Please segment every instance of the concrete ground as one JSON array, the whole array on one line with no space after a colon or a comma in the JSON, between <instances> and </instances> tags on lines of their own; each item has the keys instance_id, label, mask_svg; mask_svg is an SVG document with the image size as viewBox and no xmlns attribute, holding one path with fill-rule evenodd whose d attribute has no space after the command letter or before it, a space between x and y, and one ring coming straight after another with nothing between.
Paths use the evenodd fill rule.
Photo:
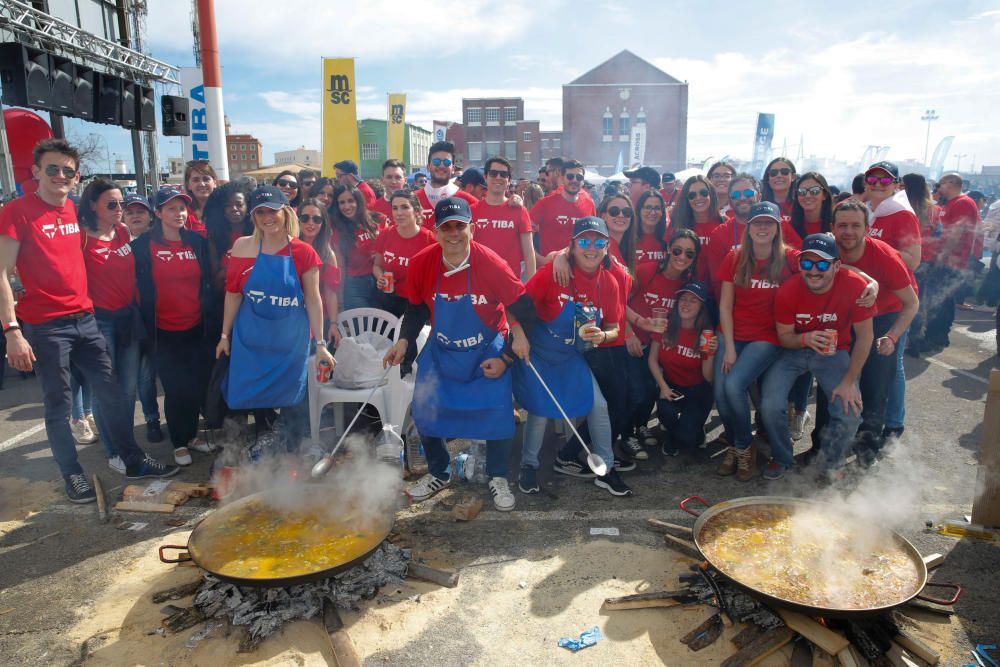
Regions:
<instances>
[{"instance_id":1,"label":"concrete ground","mask_svg":"<svg viewBox=\"0 0 1000 667\"><path fill-rule=\"evenodd\" d=\"M667 609L601 612L604 597L673 587L689 561L663 546L662 538L644 527L647 517L689 525L692 519L676 507L681 498L695 493L713 502L750 495L807 495L815 492L805 476L794 474L772 484L759 479L745 484L714 475L715 462L652 454L635 472L623 474L636 496L618 500L589 483L548 473L555 439L551 433L543 454L542 495L517 495L517 508L509 513L494 512L485 488L459 484L432 500L399 512L396 527L401 539L432 564L459 570L462 579L455 590L414 582L387 589L343 620L365 664L483 664L515 660L522 664L573 662L577 664L717 664L734 650L725 640L695 655L675 640L702 621L708 612ZM38 382L8 371L0 399L0 653L3 664L211 664L324 664L334 659L321 629L313 622L294 623L249 655L235 654L235 639L214 635L200 642L191 639L198 627L168 638L146 634L157 626L161 615L148 594L198 576L196 569L161 565L155 555L159 544L184 543L193 523L211 504L200 499L180 508L174 515L126 514L124 525L99 524L94 507L68 504L45 438ZM960 582L966 589L951 618L918 613L918 634L944 654L943 665L970 663L969 648L1000 639L996 573L1000 567L1000 545L974 540L956 540L925 530L923 522L962 517L971 511L988 373L995 363L996 340L990 313L959 311L951 348L924 360L909 359L906 434L875 473L868 475L850 497L879 516L892 516L898 530L924 554L939 552L948 556L932 580ZM104 466L101 443L79 448L87 472L99 472L111 496L117 498L125 481ZM446 507L467 492L482 495L488 508L472 523L452 523ZM556 646L559 637L574 636L596 624L605 637L594 647L574 655ZM207 478L208 457L196 455L195 465L181 473L186 482ZM167 458L171 447L166 443L148 447L152 454ZM617 528L618 536L591 535L592 528ZM172 527L165 521L188 518L187 526ZM136 521L147 524L136 530L124 529Z\"/></svg>"}]
</instances>

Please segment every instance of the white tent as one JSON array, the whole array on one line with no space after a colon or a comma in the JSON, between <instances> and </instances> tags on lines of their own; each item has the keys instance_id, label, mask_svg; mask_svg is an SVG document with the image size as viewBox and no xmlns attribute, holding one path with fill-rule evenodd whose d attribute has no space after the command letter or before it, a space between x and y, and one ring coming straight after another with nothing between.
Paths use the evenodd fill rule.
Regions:
<instances>
[{"instance_id":1,"label":"white tent","mask_svg":"<svg viewBox=\"0 0 1000 667\"><path fill-rule=\"evenodd\" d=\"M609 181L623 182L628 181L628 179L623 172L619 172L609 177L606 179Z\"/></svg>"},{"instance_id":2,"label":"white tent","mask_svg":"<svg viewBox=\"0 0 1000 667\"><path fill-rule=\"evenodd\" d=\"M600 185L604 183L607 179L595 171L585 169L584 177L585 182L590 183L594 185Z\"/></svg>"},{"instance_id":3,"label":"white tent","mask_svg":"<svg viewBox=\"0 0 1000 667\"><path fill-rule=\"evenodd\" d=\"M693 167L675 173L676 180L681 186L688 179L693 176L701 175L705 175L705 171L699 168Z\"/></svg>"}]
</instances>

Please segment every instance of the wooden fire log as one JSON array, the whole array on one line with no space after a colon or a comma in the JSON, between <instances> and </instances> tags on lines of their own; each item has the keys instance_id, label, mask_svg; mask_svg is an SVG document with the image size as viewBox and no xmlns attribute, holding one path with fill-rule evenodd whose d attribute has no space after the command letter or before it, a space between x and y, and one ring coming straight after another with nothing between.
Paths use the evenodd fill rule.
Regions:
<instances>
[{"instance_id":1,"label":"wooden fire log","mask_svg":"<svg viewBox=\"0 0 1000 667\"><path fill-rule=\"evenodd\" d=\"M722 667L751 667L792 641L796 634L792 629L782 626L768 630L744 647L721 663Z\"/></svg>"},{"instance_id":2,"label":"wooden fire log","mask_svg":"<svg viewBox=\"0 0 1000 667\"><path fill-rule=\"evenodd\" d=\"M448 588L453 588L457 587L459 580L459 573L452 571L436 569L426 565L412 561L407 564L407 576L430 582Z\"/></svg>"},{"instance_id":3,"label":"wooden fire log","mask_svg":"<svg viewBox=\"0 0 1000 667\"><path fill-rule=\"evenodd\" d=\"M648 608L656 607L665 608L696 603L697 599L686 589L672 591L661 591L637 594L605 599L601 609L610 611Z\"/></svg>"}]
</instances>

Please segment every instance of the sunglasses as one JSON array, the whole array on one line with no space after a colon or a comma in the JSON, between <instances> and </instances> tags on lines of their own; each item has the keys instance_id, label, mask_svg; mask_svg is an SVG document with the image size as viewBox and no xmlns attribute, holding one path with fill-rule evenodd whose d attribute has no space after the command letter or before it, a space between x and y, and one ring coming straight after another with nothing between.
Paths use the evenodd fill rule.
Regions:
<instances>
[{"instance_id":1,"label":"sunglasses","mask_svg":"<svg viewBox=\"0 0 1000 667\"><path fill-rule=\"evenodd\" d=\"M297 188L298 186L296 181L290 180L280 180L275 184L279 187L292 188Z\"/></svg>"},{"instance_id":2,"label":"sunglasses","mask_svg":"<svg viewBox=\"0 0 1000 667\"><path fill-rule=\"evenodd\" d=\"M608 214L612 217L616 217L621 216L630 217L633 215L633 211L631 208L615 206L612 206L607 209Z\"/></svg>"},{"instance_id":3,"label":"sunglasses","mask_svg":"<svg viewBox=\"0 0 1000 667\"><path fill-rule=\"evenodd\" d=\"M813 186L806 188L798 188L797 191L798 196L802 196L811 195L815 196L820 194L824 189L820 186Z\"/></svg>"},{"instance_id":4,"label":"sunglasses","mask_svg":"<svg viewBox=\"0 0 1000 667\"><path fill-rule=\"evenodd\" d=\"M487 170L487 175L492 178L510 179L510 171L502 171L493 169Z\"/></svg>"},{"instance_id":5,"label":"sunglasses","mask_svg":"<svg viewBox=\"0 0 1000 667\"><path fill-rule=\"evenodd\" d=\"M791 169L787 167L780 168L771 168L769 171L769 175L772 176L782 175L787 176L793 173Z\"/></svg>"},{"instance_id":6,"label":"sunglasses","mask_svg":"<svg viewBox=\"0 0 1000 667\"><path fill-rule=\"evenodd\" d=\"M317 214L299 214L298 217L300 223L308 223L312 222L316 224L323 224L323 219L321 215Z\"/></svg>"},{"instance_id":7,"label":"sunglasses","mask_svg":"<svg viewBox=\"0 0 1000 667\"><path fill-rule=\"evenodd\" d=\"M679 257L683 255L692 260L696 257L696 253L692 250L687 250L680 248L675 247L670 250L671 254L675 257Z\"/></svg>"},{"instance_id":8,"label":"sunglasses","mask_svg":"<svg viewBox=\"0 0 1000 667\"><path fill-rule=\"evenodd\" d=\"M445 159L435 158L430 161L433 166L444 166L449 167L454 163L449 159Z\"/></svg>"},{"instance_id":9,"label":"sunglasses","mask_svg":"<svg viewBox=\"0 0 1000 667\"><path fill-rule=\"evenodd\" d=\"M687 196L689 200L693 200L698 197L707 198L709 197L709 189L702 189L695 191L693 190L689 192Z\"/></svg>"},{"instance_id":10,"label":"sunglasses","mask_svg":"<svg viewBox=\"0 0 1000 667\"><path fill-rule=\"evenodd\" d=\"M125 206L125 202L122 200L109 200L106 204L107 210L112 211L118 209L124 210Z\"/></svg>"},{"instance_id":11,"label":"sunglasses","mask_svg":"<svg viewBox=\"0 0 1000 667\"><path fill-rule=\"evenodd\" d=\"M730 198L737 201L742 198L751 199L758 193L753 189L746 189L741 191L733 191L729 193Z\"/></svg>"},{"instance_id":12,"label":"sunglasses","mask_svg":"<svg viewBox=\"0 0 1000 667\"><path fill-rule=\"evenodd\" d=\"M574 180L582 182L584 179L584 175L582 174L570 173L565 174L565 179L568 181L574 181Z\"/></svg>"},{"instance_id":13,"label":"sunglasses","mask_svg":"<svg viewBox=\"0 0 1000 667\"><path fill-rule=\"evenodd\" d=\"M77 169L74 167L61 167L51 164L46 166L44 172L47 176L52 178L56 177L61 173L64 178L71 179L75 177L77 173Z\"/></svg>"},{"instance_id":14,"label":"sunglasses","mask_svg":"<svg viewBox=\"0 0 1000 667\"><path fill-rule=\"evenodd\" d=\"M799 259L799 265L802 271L807 271L813 269L814 267L821 272L826 272L832 266L832 262L828 260L821 260Z\"/></svg>"},{"instance_id":15,"label":"sunglasses","mask_svg":"<svg viewBox=\"0 0 1000 667\"><path fill-rule=\"evenodd\" d=\"M650 212L661 213L663 210L663 208L659 206L643 206L641 210L645 212Z\"/></svg>"},{"instance_id":16,"label":"sunglasses","mask_svg":"<svg viewBox=\"0 0 1000 667\"><path fill-rule=\"evenodd\" d=\"M889 176L878 177L876 176L868 176L864 179L868 185L873 185L880 184L884 186L894 183L895 179Z\"/></svg>"},{"instance_id":17,"label":"sunglasses","mask_svg":"<svg viewBox=\"0 0 1000 667\"><path fill-rule=\"evenodd\" d=\"M588 249L592 243L595 249L606 249L610 241L607 239L596 239L592 240L584 238L576 239L576 243L580 249Z\"/></svg>"}]
</instances>

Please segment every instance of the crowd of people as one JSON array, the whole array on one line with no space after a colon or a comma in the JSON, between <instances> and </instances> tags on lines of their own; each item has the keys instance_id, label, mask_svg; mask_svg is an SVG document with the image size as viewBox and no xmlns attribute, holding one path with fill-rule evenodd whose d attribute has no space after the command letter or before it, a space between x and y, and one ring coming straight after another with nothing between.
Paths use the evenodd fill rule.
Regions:
<instances>
[{"instance_id":1,"label":"crowd of people","mask_svg":"<svg viewBox=\"0 0 1000 667\"><path fill-rule=\"evenodd\" d=\"M425 171L407 178L404 162L387 160L379 180L364 182L351 159L336 163L334 179L308 171L280 173L270 184L222 183L208 162L189 162L182 187L163 187L150 202L97 178L73 202L80 156L64 140L45 140L34 151L36 190L0 210L1 304L9 363L20 371L37 367L44 392L46 432L71 500L88 503L95 495L77 461L74 443L100 435L111 467L131 478L172 475L213 446L199 435L199 416L210 417L213 385L233 413L252 412L257 426L283 423L293 450L303 429L308 358L329 369L340 338L337 313L359 307L380 308L402 318L397 341L384 358L414 384L411 412L430 471L408 489L415 502L432 496L452 482L448 439L485 440L490 491L498 511L515 507L508 476L518 408L526 413L516 486L523 494L537 493L540 454L549 420L583 422L555 453L554 472L589 481L617 497L633 493L620 474L644 464L653 448L665 456L696 455L706 444L705 427L714 406L724 425L719 475L776 480L800 465L824 482L844 478L852 453L863 469L876 465L887 442L905 431L904 351L920 356L945 346L971 261L982 248L980 215L958 174L946 174L932 187L920 174L901 175L890 161L872 164L845 193L784 157L773 158L759 178L724 161L683 182L644 165L626 172L627 186L587 187L584 165L574 159L551 159L535 181L516 180L510 161L491 156L481 169L458 170L454 145L444 141L431 146ZM131 433L135 399L141 401L148 442L163 440L155 382L162 384L166 420L176 465L161 464L142 453ZM596 474L586 462L584 445L607 464ZM25 291L15 301L8 279L15 271ZM810 433L808 405L812 393L817 403ZM418 335L429 324L427 342L418 350ZM769 452L761 472L759 447ZM86 418L90 395L94 425Z\"/></svg>"}]
</instances>

